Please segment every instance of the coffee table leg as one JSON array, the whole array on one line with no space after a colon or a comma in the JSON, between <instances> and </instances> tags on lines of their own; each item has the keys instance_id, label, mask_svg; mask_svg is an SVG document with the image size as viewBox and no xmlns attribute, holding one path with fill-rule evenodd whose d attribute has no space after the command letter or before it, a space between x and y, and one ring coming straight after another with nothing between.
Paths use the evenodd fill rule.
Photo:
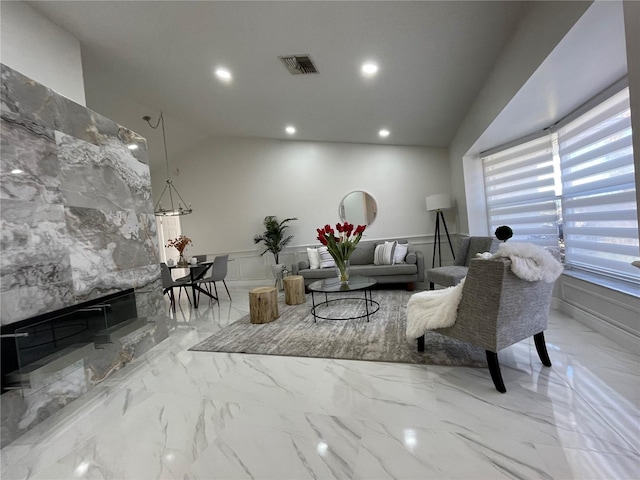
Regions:
<instances>
[{"instance_id":1,"label":"coffee table leg","mask_svg":"<svg viewBox=\"0 0 640 480\"><path fill-rule=\"evenodd\" d=\"M367 290L364 291L365 296L365 300L366 314L367 322L369 322L369 303L367 299ZM371 294L369 291L369 296L371 296Z\"/></svg>"},{"instance_id":2,"label":"coffee table leg","mask_svg":"<svg viewBox=\"0 0 640 480\"><path fill-rule=\"evenodd\" d=\"M315 298L314 293L315 292L311 291L312 295L312 310L314 317L314 323L318 322L317 321L315 311Z\"/></svg>"}]
</instances>

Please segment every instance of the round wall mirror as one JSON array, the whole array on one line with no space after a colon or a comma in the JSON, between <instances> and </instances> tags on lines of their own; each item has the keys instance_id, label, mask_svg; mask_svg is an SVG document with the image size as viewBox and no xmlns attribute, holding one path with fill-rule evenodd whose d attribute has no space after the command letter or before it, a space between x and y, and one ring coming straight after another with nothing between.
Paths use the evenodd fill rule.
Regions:
<instances>
[{"instance_id":1,"label":"round wall mirror","mask_svg":"<svg viewBox=\"0 0 640 480\"><path fill-rule=\"evenodd\" d=\"M342 222L346 221L355 225L363 225L370 226L374 221L377 214L377 203L374 197L365 191L358 190L348 193L341 201L339 207L339 216Z\"/></svg>"}]
</instances>

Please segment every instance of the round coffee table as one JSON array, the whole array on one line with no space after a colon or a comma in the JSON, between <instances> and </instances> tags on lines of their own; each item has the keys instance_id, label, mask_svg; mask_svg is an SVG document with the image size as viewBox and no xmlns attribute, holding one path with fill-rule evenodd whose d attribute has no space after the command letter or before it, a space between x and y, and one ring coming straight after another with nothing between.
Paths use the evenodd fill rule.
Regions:
<instances>
[{"instance_id":1,"label":"round coffee table","mask_svg":"<svg viewBox=\"0 0 640 480\"><path fill-rule=\"evenodd\" d=\"M362 318L366 318L368 323L370 316L378 311L380 307L379 303L373 300L371 294L371 287L378 283L375 279L368 277L356 276L352 276L347 283L341 283L337 277L327 279L319 280L310 284L307 288L312 293L312 307L311 312L314 317L314 323L318 318L326 320L349 320ZM365 314L349 317L331 317L318 315L317 310L318 307L327 306L331 303L345 300L353 300L360 301L364 300L365 310ZM343 293L347 294L361 290L364 294L364 297L342 296L340 298L328 299L328 293ZM316 304L315 299L315 293L325 293L325 301Z\"/></svg>"}]
</instances>

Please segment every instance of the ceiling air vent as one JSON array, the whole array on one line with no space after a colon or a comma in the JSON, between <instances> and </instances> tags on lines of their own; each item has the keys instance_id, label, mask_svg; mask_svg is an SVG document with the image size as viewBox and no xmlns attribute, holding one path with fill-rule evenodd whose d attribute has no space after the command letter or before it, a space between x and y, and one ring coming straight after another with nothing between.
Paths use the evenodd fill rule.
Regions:
<instances>
[{"instance_id":1,"label":"ceiling air vent","mask_svg":"<svg viewBox=\"0 0 640 480\"><path fill-rule=\"evenodd\" d=\"M278 57L283 63L290 73L294 75L307 74L318 73L318 71L310 58L310 56L306 54L300 55L294 55L280 56Z\"/></svg>"}]
</instances>

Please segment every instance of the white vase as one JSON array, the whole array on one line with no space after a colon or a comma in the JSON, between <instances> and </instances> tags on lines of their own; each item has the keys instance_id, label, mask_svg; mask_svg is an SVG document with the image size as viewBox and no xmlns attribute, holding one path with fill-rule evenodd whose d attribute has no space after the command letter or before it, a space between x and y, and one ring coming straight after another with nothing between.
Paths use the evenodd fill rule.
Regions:
<instances>
[{"instance_id":1,"label":"white vase","mask_svg":"<svg viewBox=\"0 0 640 480\"><path fill-rule=\"evenodd\" d=\"M277 264L271 266L271 270L274 277L277 280L282 278L282 273L285 266L284 264Z\"/></svg>"}]
</instances>

